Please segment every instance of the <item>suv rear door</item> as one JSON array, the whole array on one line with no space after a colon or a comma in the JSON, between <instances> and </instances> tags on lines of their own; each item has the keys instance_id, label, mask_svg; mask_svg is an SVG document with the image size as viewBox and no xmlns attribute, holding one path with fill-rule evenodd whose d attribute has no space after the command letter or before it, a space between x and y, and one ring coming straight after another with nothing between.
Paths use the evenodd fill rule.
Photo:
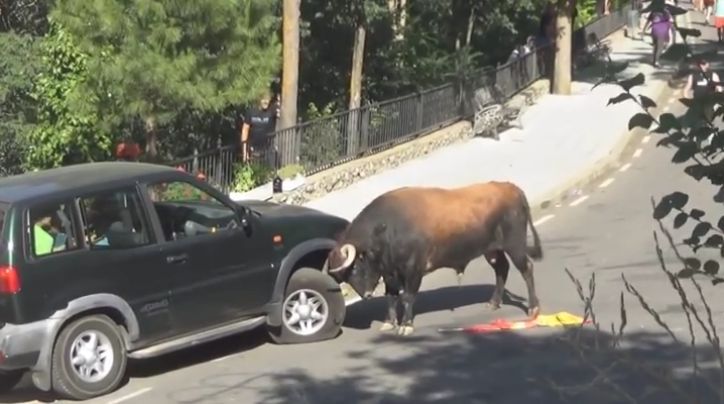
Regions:
<instances>
[{"instance_id":1,"label":"suv rear door","mask_svg":"<svg viewBox=\"0 0 724 404\"><path fill-rule=\"evenodd\" d=\"M270 299L276 272L269 267L271 242L265 243L264 235L256 232L248 234L239 226L237 210L191 181L173 180L150 182L147 186L148 203L154 207L158 227L165 241L162 245L163 253L169 265L174 266L172 297L175 316L185 330L192 331L260 313L263 307Z\"/></svg>"},{"instance_id":2,"label":"suv rear door","mask_svg":"<svg viewBox=\"0 0 724 404\"><path fill-rule=\"evenodd\" d=\"M171 335L173 331L168 299L169 291L168 275L157 272L166 269L142 211L138 208L140 199L137 188L132 183L124 187L85 192L72 196L38 200L13 209L13 238L18 256L12 261L19 273L21 288L14 298L18 301L17 311L24 321L40 320L67 306L68 302L81 297L103 293L113 294L127 301L135 312L141 332L142 341L151 341ZM139 236L134 244L122 239L124 230L131 230ZM119 229L122 235L112 234L112 224L122 217L128 218Z\"/></svg>"},{"instance_id":3,"label":"suv rear door","mask_svg":"<svg viewBox=\"0 0 724 404\"><path fill-rule=\"evenodd\" d=\"M61 281L64 289L76 289L75 295L104 292L115 294L127 301L137 317L141 333L141 344L153 342L177 334L170 306L170 276L169 269L164 260L148 217L145 213L138 187L133 184L127 186L108 188L101 191L86 193L80 196L78 204L82 219L83 240L89 251L79 260L68 263L67 272L76 282Z\"/></svg>"}]
</instances>

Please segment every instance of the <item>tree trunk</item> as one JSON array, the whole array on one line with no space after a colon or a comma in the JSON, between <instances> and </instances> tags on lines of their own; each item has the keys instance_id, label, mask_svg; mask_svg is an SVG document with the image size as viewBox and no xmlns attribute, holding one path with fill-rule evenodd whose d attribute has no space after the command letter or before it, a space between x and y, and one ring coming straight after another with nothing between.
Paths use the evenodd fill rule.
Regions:
<instances>
[{"instance_id":1,"label":"tree trunk","mask_svg":"<svg viewBox=\"0 0 724 404\"><path fill-rule=\"evenodd\" d=\"M470 44L472 39L472 35L474 30L475 14L475 8L471 6L468 21L465 44L466 46Z\"/></svg>"},{"instance_id":2,"label":"tree trunk","mask_svg":"<svg viewBox=\"0 0 724 404\"><path fill-rule=\"evenodd\" d=\"M556 16L556 34L554 70L552 89L554 94L570 95L571 91L572 67L571 69L572 43L572 16L574 0L558 0L558 6Z\"/></svg>"},{"instance_id":3,"label":"tree trunk","mask_svg":"<svg viewBox=\"0 0 724 404\"><path fill-rule=\"evenodd\" d=\"M360 21L357 25L355 32L353 50L350 83L350 91L349 108L351 112L348 117L348 122L347 151L348 155L357 153L359 144L359 132L361 112L359 109L361 105L361 99L363 72L364 54L366 35L366 28L363 22Z\"/></svg>"},{"instance_id":4,"label":"tree trunk","mask_svg":"<svg viewBox=\"0 0 724 404\"><path fill-rule=\"evenodd\" d=\"M284 0L283 7L283 64L280 115L280 129L291 127L295 125L297 120L297 106L299 67L300 17L300 0Z\"/></svg>"},{"instance_id":5,"label":"tree trunk","mask_svg":"<svg viewBox=\"0 0 724 404\"><path fill-rule=\"evenodd\" d=\"M299 65L300 21L300 0L284 0L283 5L283 64L281 94L280 117L279 130L294 127L297 121ZM299 154L300 133L289 131L285 131L282 138L277 140L277 146L280 152L281 166L295 163Z\"/></svg>"},{"instance_id":6,"label":"tree trunk","mask_svg":"<svg viewBox=\"0 0 724 404\"><path fill-rule=\"evenodd\" d=\"M359 108L361 104L362 81L363 75L364 52L366 37L366 29L363 24L359 24L355 31L353 50L350 84L350 94L349 109Z\"/></svg>"},{"instance_id":7,"label":"tree trunk","mask_svg":"<svg viewBox=\"0 0 724 404\"><path fill-rule=\"evenodd\" d=\"M151 161L155 161L158 155L157 144L157 129L155 117L148 116L144 119L146 140L145 150L149 160Z\"/></svg>"},{"instance_id":8,"label":"tree trunk","mask_svg":"<svg viewBox=\"0 0 724 404\"><path fill-rule=\"evenodd\" d=\"M406 6L407 0L388 0L388 8L393 18L393 31L395 36L395 40L404 40L404 30L406 22L407 17Z\"/></svg>"},{"instance_id":9,"label":"tree trunk","mask_svg":"<svg viewBox=\"0 0 724 404\"><path fill-rule=\"evenodd\" d=\"M404 39L404 30L406 26L407 16L407 9L406 5L408 0L399 0L399 16L398 31L399 39Z\"/></svg>"}]
</instances>

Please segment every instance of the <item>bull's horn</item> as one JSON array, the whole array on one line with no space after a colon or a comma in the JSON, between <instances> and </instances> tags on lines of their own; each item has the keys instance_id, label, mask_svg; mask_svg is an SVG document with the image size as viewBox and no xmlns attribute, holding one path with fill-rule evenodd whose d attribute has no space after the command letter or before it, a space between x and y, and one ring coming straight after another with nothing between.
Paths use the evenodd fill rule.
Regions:
<instances>
[{"instance_id":1,"label":"bull's horn","mask_svg":"<svg viewBox=\"0 0 724 404\"><path fill-rule=\"evenodd\" d=\"M356 248L351 244L344 244L340 249L341 254L345 256L345 260L339 267L327 269L331 273L338 272L347 268L353 263L356 257Z\"/></svg>"}]
</instances>

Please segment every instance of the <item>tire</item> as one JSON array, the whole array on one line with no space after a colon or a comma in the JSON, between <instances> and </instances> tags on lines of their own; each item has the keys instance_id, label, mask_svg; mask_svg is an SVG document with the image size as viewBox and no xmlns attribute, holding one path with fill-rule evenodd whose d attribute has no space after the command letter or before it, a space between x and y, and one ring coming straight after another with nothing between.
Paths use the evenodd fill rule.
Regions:
<instances>
[{"instance_id":1,"label":"tire","mask_svg":"<svg viewBox=\"0 0 724 404\"><path fill-rule=\"evenodd\" d=\"M25 370L7 370L9 371L0 370L0 394L6 393L11 391L20 381L25 374Z\"/></svg>"},{"instance_id":2,"label":"tire","mask_svg":"<svg viewBox=\"0 0 724 404\"><path fill-rule=\"evenodd\" d=\"M57 394L65 398L75 400L83 400L107 394L117 389L125 376L127 360L123 339L118 325L108 317L104 315L93 315L78 319L65 326L59 334L54 345L52 357L51 377L53 389ZM77 355L78 350L73 347L80 340L88 341L90 335L95 335L98 342L98 348L106 346L106 352L111 352L105 361L112 360L102 372L93 371L89 378L82 377L71 362L71 355Z\"/></svg>"},{"instance_id":3,"label":"tire","mask_svg":"<svg viewBox=\"0 0 724 404\"><path fill-rule=\"evenodd\" d=\"M281 308L281 317L282 321L280 327L269 327L269 333L274 342L281 344L306 343L320 341L335 338L340 332L346 313L346 307L340 286L334 279L318 270L311 268L300 268L291 275L286 288ZM322 318L314 318L307 316L313 310L296 312L297 316L306 316L305 325L309 325L311 319L311 327L306 330L300 330L301 321L291 325L288 320L293 320L292 311L287 311L286 306L292 306L294 302L302 302L304 296L307 302L317 302L317 309L313 311L320 314ZM307 310L312 308L307 305Z\"/></svg>"}]
</instances>

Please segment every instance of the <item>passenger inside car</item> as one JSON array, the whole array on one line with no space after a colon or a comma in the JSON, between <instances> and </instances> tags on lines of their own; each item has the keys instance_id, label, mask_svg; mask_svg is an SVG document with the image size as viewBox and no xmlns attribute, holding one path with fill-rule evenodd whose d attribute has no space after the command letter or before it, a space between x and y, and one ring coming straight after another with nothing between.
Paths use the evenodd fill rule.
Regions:
<instances>
[{"instance_id":1,"label":"passenger inside car","mask_svg":"<svg viewBox=\"0 0 724 404\"><path fill-rule=\"evenodd\" d=\"M146 244L148 240L143 229L143 225L138 217L134 212L138 212L138 201L128 197L125 192L118 192L98 195L91 198L84 198L83 203L86 214L86 235L89 245L94 248L131 248Z\"/></svg>"},{"instance_id":2,"label":"passenger inside car","mask_svg":"<svg viewBox=\"0 0 724 404\"><path fill-rule=\"evenodd\" d=\"M51 217L46 215L37 218L34 222L33 232L34 244L34 250L36 255L39 256L50 254L54 250L55 242L53 235L45 229L51 227Z\"/></svg>"},{"instance_id":3,"label":"passenger inside car","mask_svg":"<svg viewBox=\"0 0 724 404\"><path fill-rule=\"evenodd\" d=\"M32 227L34 253L37 257L68 249L68 244L73 239L66 235L72 231L70 221L60 215L65 215L63 205L56 205L51 208L39 209L34 209L30 212ZM75 248L74 244L71 248Z\"/></svg>"}]
</instances>

